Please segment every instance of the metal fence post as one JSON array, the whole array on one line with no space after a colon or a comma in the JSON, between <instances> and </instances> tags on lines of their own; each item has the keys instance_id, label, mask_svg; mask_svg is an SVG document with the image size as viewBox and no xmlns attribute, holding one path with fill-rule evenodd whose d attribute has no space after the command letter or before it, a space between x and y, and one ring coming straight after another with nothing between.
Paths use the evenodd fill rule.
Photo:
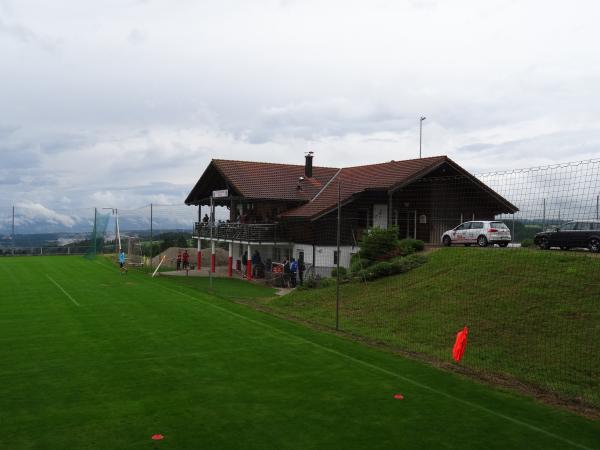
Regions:
<instances>
[{"instance_id":1,"label":"metal fence post","mask_svg":"<svg viewBox=\"0 0 600 450\"><path fill-rule=\"evenodd\" d=\"M546 227L546 200L544 197L543 202L543 218L542 227L542 231L545 231Z\"/></svg>"},{"instance_id":2,"label":"metal fence post","mask_svg":"<svg viewBox=\"0 0 600 450\"><path fill-rule=\"evenodd\" d=\"M12 252L13 257L15 254L15 207L13 204L12 209L12 230L11 234Z\"/></svg>"},{"instance_id":3,"label":"metal fence post","mask_svg":"<svg viewBox=\"0 0 600 450\"><path fill-rule=\"evenodd\" d=\"M95 206L94 211L94 226L93 230L94 248L94 257L97 256L97 239L96 235L97 231L97 209Z\"/></svg>"},{"instance_id":4,"label":"metal fence post","mask_svg":"<svg viewBox=\"0 0 600 450\"><path fill-rule=\"evenodd\" d=\"M337 259L336 282L336 330L339 330L339 317L340 295L340 261L341 257L340 250L341 219L341 181L338 181L338 199L337 230Z\"/></svg>"},{"instance_id":5,"label":"metal fence post","mask_svg":"<svg viewBox=\"0 0 600 450\"><path fill-rule=\"evenodd\" d=\"M151 202L150 207L150 268L152 271L153 265L153 205Z\"/></svg>"}]
</instances>

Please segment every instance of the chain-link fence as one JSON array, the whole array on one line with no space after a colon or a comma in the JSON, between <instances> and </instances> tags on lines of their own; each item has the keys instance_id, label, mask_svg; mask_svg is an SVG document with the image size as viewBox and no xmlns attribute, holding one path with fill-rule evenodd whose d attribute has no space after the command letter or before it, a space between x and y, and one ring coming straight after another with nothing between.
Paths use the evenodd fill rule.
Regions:
<instances>
[{"instance_id":1,"label":"chain-link fence","mask_svg":"<svg viewBox=\"0 0 600 450\"><path fill-rule=\"evenodd\" d=\"M135 209L50 210L39 205L20 203L0 209L0 255L54 255L83 254L100 247L91 235L101 216L106 218L102 252L112 253L123 247L130 261L155 267L161 260L166 268L177 268L180 254L187 251L190 265L197 264L197 242L193 237L211 227L216 239L216 275L265 280L281 288L299 288L286 295L258 300L261 308L345 333L452 370L537 394L551 400L585 408L597 414L600 408L600 204L600 159L575 163L483 174L474 178L460 172L439 170L385 195L370 191L308 223L251 224L228 223L202 224L202 218L209 210L183 205L149 205ZM468 327L468 346L461 361L451 359L456 332ZM203 240L202 268L212 267L209 238ZM246 243L238 231L249 230L261 236L261 242Z\"/></svg>"},{"instance_id":2,"label":"chain-link fence","mask_svg":"<svg viewBox=\"0 0 600 450\"><path fill-rule=\"evenodd\" d=\"M420 179L386 197L369 196L342 205L339 210L313 221L311 244L294 244L290 256L305 263L303 287L288 295L260 302L260 307L322 327L331 328L414 357L497 384L514 387L559 402L598 413L600 406L600 224L599 215L600 159L576 163L485 174L473 178L459 173L438 173ZM468 328L467 350L460 362L453 360L452 351L458 331Z\"/></svg>"}]
</instances>

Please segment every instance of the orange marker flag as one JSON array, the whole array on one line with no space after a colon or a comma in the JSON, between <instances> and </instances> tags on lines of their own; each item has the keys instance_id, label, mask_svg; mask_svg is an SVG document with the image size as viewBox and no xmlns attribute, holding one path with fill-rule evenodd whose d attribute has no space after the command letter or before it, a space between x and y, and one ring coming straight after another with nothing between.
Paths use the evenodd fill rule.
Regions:
<instances>
[{"instance_id":1,"label":"orange marker flag","mask_svg":"<svg viewBox=\"0 0 600 450\"><path fill-rule=\"evenodd\" d=\"M466 347L467 343L468 327L465 326L462 330L457 333L455 343L452 352L453 359L457 362L460 362L464 354Z\"/></svg>"}]
</instances>

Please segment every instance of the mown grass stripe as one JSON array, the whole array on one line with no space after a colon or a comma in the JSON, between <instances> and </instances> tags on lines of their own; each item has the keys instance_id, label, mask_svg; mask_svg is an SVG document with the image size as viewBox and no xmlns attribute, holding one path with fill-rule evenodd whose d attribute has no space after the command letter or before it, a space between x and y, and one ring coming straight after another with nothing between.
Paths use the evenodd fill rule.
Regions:
<instances>
[{"instance_id":1,"label":"mown grass stripe","mask_svg":"<svg viewBox=\"0 0 600 450\"><path fill-rule=\"evenodd\" d=\"M57 287L70 299L72 303L79 307L81 306L62 286L52 278L48 275L46 273L46 277Z\"/></svg>"}]
</instances>

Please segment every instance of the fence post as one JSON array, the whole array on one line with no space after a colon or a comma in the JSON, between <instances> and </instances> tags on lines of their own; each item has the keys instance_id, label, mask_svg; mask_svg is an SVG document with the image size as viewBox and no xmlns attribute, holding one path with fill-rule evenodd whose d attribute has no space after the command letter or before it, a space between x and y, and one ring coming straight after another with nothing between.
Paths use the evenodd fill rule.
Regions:
<instances>
[{"instance_id":1,"label":"fence post","mask_svg":"<svg viewBox=\"0 0 600 450\"><path fill-rule=\"evenodd\" d=\"M153 205L151 202L150 207L150 269L152 272L153 264Z\"/></svg>"},{"instance_id":2,"label":"fence post","mask_svg":"<svg viewBox=\"0 0 600 450\"><path fill-rule=\"evenodd\" d=\"M513 226L512 237L512 241L515 242L516 242L516 234L515 221L515 217L513 212L512 215L512 222Z\"/></svg>"},{"instance_id":3,"label":"fence post","mask_svg":"<svg viewBox=\"0 0 600 450\"><path fill-rule=\"evenodd\" d=\"M15 207L13 204L12 209L12 230L11 234L12 238L11 237L12 247L12 254L14 257L15 253Z\"/></svg>"},{"instance_id":4,"label":"fence post","mask_svg":"<svg viewBox=\"0 0 600 450\"><path fill-rule=\"evenodd\" d=\"M600 219L600 214L599 216L600 210L599 212L600 195L597 195L596 200L596 218L597 220Z\"/></svg>"},{"instance_id":5,"label":"fence post","mask_svg":"<svg viewBox=\"0 0 600 450\"><path fill-rule=\"evenodd\" d=\"M336 330L339 330L339 317L340 295L340 261L341 257L340 250L341 219L341 181L338 181L338 200L337 205L338 209L337 220L337 259L336 282Z\"/></svg>"},{"instance_id":6,"label":"fence post","mask_svg":"<svg viewBox=\"0 0 600 450\"><path fill-rule=\"evenodd\" d=\"M545 231L546 227L546 200L544 197L543 202L543 216L542 231Z\"/></svg>"},{"instance_id":7,"label":"fence post","mask_svg":"<svg viewBox=\"0 0 600 450\"><path fill-rule=\"evenodd\" d=\"M97 229L96 230L97 224L97 209L98 208L94 207L94 226L93 230L94 246L94 257L97 256L97 239L96 235Z\"/></svg>"}]
</instances>

